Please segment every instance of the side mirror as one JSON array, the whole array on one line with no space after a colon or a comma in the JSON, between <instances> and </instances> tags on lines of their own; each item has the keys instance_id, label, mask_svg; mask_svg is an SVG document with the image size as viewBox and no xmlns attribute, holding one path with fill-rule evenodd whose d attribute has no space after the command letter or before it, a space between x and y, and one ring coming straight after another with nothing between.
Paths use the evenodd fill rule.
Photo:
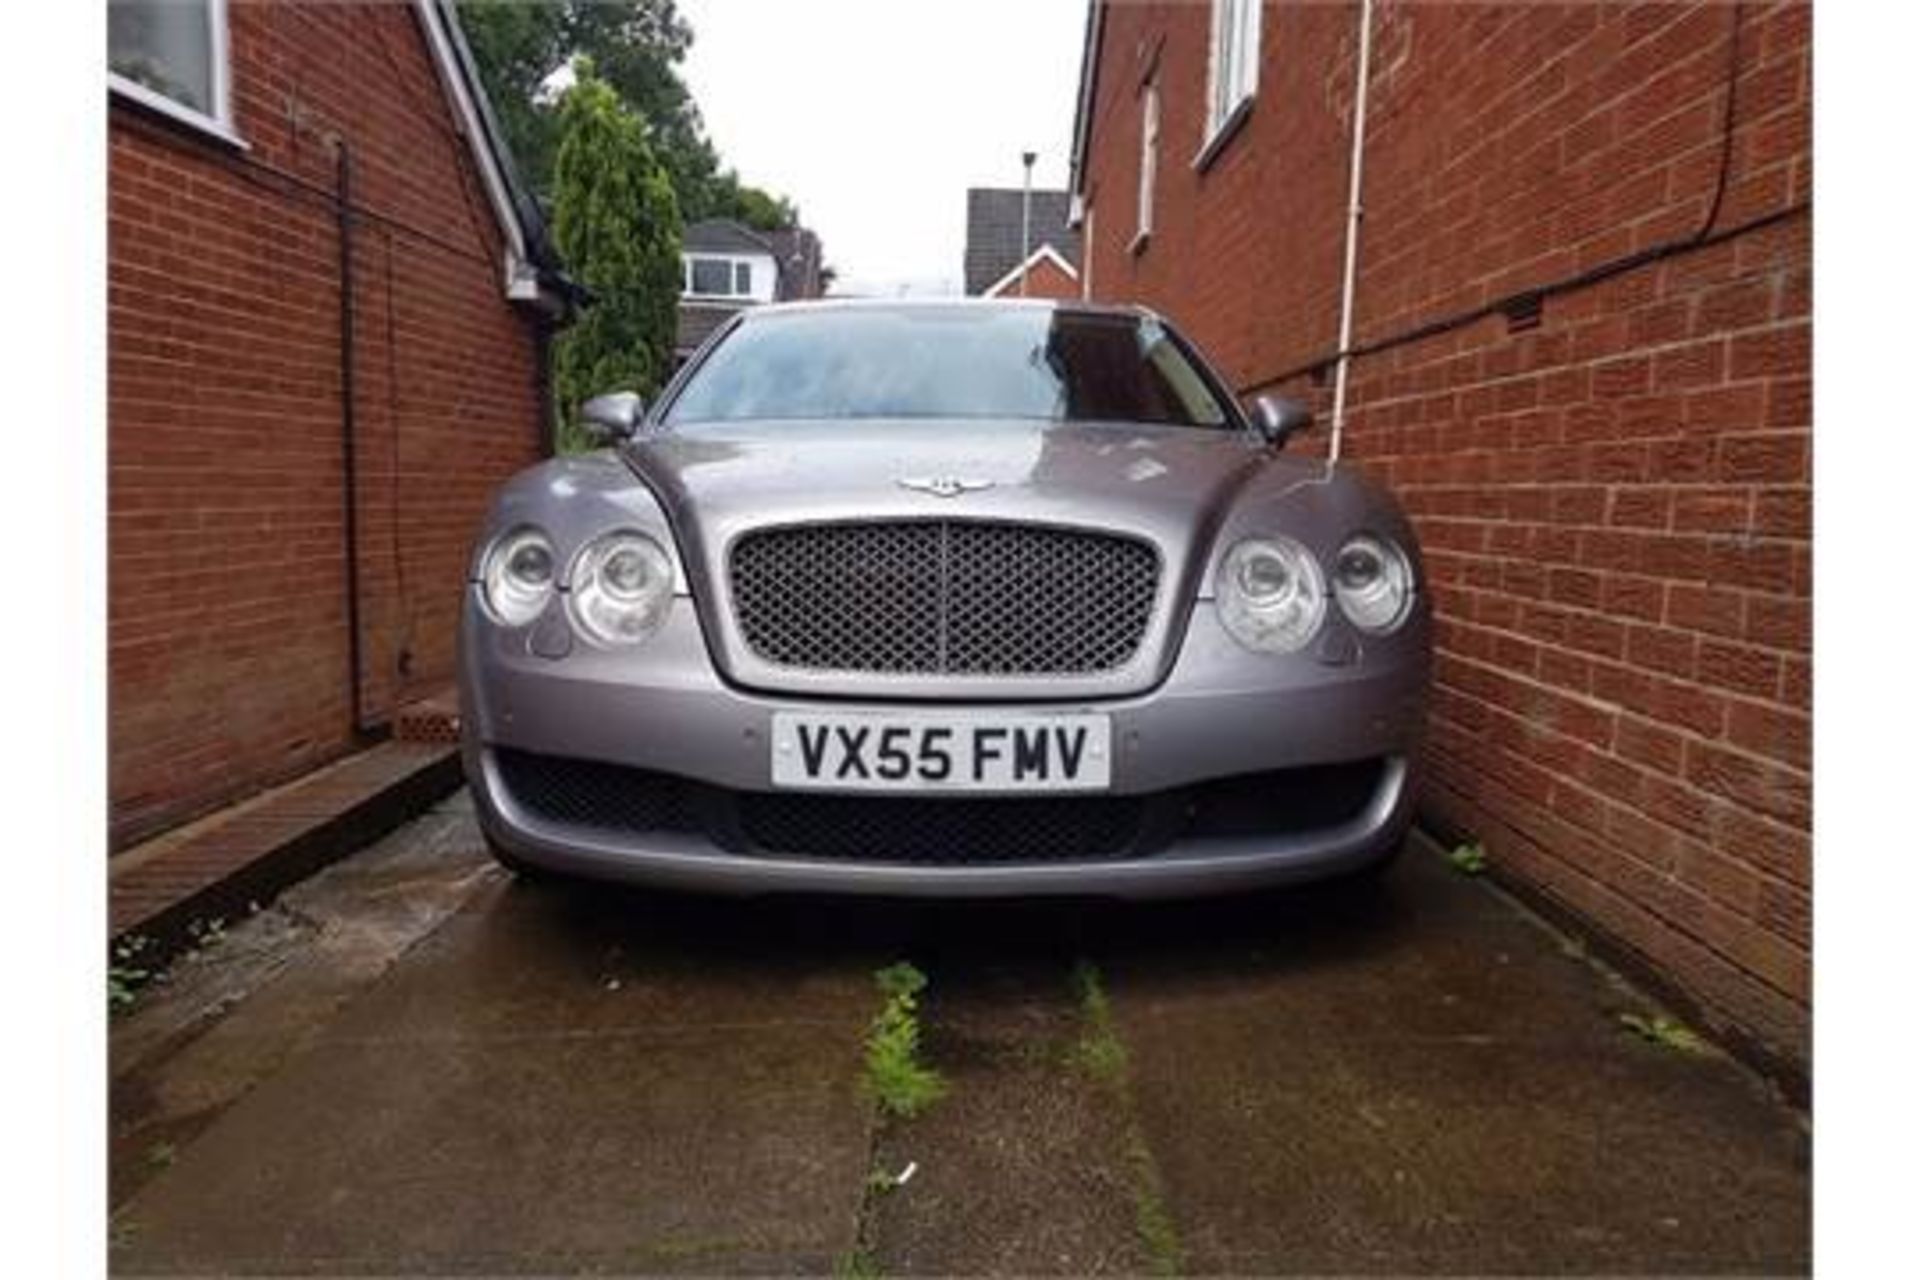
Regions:
<instances>
[{"instance_id":1,"label":"side mirror","mask_svg":"<svg viewBox=\"0 0 1920 1280\"><path fill-rule=\"evenodd\" d=\"M1293 434L1307 430L1313 421L1311 410L1303 403L1289 397L1262 394L1252 404L1252 418L1257 429L1270 446L1279 450Z\"/></svg>"},{"instance_id":2,"label":"side mirror","mask_svg":"<svg viewBox=\"0 0 1920 1280\"><path fill-rule=\"evenodd\" d=\"M617 391L596 396L582 403L580 414L589 432L597 438L611 442L626 439L634 433L645 411L644 403L639 395L631 391Z\"/></svg>"}]
</instances>

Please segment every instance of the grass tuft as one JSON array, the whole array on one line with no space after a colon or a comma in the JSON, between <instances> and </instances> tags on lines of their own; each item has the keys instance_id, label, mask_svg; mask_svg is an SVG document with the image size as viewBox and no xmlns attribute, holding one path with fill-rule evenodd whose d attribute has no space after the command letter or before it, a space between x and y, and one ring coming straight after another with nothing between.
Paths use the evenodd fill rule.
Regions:
<instances>
[{"instance_id":1,"label":"grass tuft","mask_svg":"<svg viewBox=\"0 0 1920 1280\"><path fill-rule=\"evenodd\" d=\"M1467 875L1479 875L1486 869L1487 859L1484 849L1478 842L1468 844L1464 843L1454 847L1447 855L1448 860L1455 870Z\"/></svg>"},{"instance_id":2,"label":"grass tuft","mask_svg":"<svg viewBox=\"0 0 1920 1280\"><path fill-rule=\"evenodd\" d=\"M835 1258L834 1273L836 1280L879 1280L883 1273L877 1261L871 1253L864 1248L854 1248Z\"/></svg>"},{"instance_id":3,"label":"grass tuft","mask_svg":"<svg viewBox=\"0 0 1920 1280\"><path fill-rule=\"evenodd\" d=\"M874 979L887 999L870 1026L867 1039L865 1086L885 1114L905 1118L916 1116L945 1095L947 1087L943 1077L920 1061L920 1027L917 1012L919 995L927 986L926 976L909 963L900 962L877 971Z\"/></svg>"},{"instance_id":4,"label":"grass tuft","mask_svg":"<svg viewBox=\"0 0 1920 1280\"><path fill-rule=\"evenodd\" d=\"M1182 1249L1178 1231L1166 1202L1154 1158L1139 1127L1128 1076L1129 1061L1126 1049L1113 1023L1110 1003L1099 968L1083 957L1074 964L1070 981L1081 1014L1082 1032L1069 1052L1070 1063L1110 1090L1123 1115L1127 1130L1126 1161L1134 1204L1135 1231L1146 1257L1148 1273L1158 1276L1178 1276L1183 1266Z\"/></svg>"},{"instance_id":5,"label":"grass tuft","mask_svg":"<svg viewBox=\"0 0 1920 1280\"><path fill-rule=\"evenodd\" d=\"M1663 1014L1647 1016L1632 1012L1623 1012L1618 1015L1619 1022L1629 1030L1650 1043L1685 1054L1702 1055L1709 1051L1706 1041L1685 1025Z\"/></svg>"},{"instance_id":6,"label":"grass tuft","mask_svg":"<svg viewBox=\"0 0 1920 1280\"><path fill-rule=\"evenodd\" d=\"M150 945L150 939L138 934L125 936L112 947L112 962L107 969L109 1012L115 1014L127 1011L134 1003L140 991L154 977L154 972L139 961Z\"/></svg>"}]
</instances>

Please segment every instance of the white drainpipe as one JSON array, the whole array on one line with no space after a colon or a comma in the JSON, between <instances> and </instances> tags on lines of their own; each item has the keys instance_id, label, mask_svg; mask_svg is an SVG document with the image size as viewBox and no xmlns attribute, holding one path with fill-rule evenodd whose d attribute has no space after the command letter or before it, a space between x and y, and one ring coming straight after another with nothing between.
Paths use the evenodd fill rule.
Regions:
<instances>
[{"instance_id":1,"label":"white drainpipe","mask_svg":"<svg viewBox=\"0 0 1920 1280\"><path fill-rule=\"evenodd\" d=\"M1372 0L1361 0L1356 78L1356 92L1352 134L1346 230L1337 359L1329 452L1330 461L1339 460L1345 419L1352 339L1359 235L1363 210L1361 200L1365 134L1370 66Z\"/></svg>"}]
</instances>

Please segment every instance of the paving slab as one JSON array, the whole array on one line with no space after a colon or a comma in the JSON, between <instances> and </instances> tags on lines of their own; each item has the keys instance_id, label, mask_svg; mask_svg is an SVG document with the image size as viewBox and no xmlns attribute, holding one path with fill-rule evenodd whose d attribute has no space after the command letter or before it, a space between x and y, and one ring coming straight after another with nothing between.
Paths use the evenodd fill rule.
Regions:
<instances>
[{"instance_id":1,"label":"paving slab","mask_svg":"<svg viewBox=\"0 0 1920 1280\"><path fill-rule=\"evenodd\" d=\"M873 1258L884 1273L897 1275L1144 1274L1151 1262L1138 1233L1127 1111L1074 1057L1087 1027L1067 981L1069 964L1049 961L1043 953L1014 964L984 962L976 955L952 955L932 965L932 982L924 1010L926 1055L947 1080L949 1095L920 1116L887 1124L877 1148L878 1168L895 1176L912 1164L913 1178L874 1200Z\"/></svg>"},{"instance_id":2,"label":"paving slab","mask_svg":"<svg viewBox=\"0 0 1920 1280\"><path fill-rule=\"evenodd\" d=\"M875 1004L868 957L798 920L754 929L755 909L520 884L498 871L352 1000L319 1016L277 1063L118 1207L112 1265L117 1274L262 1273L438 1274L825 1271L851 1247L870 1146L872 1111L858 1090L860 1036ZM781 931L803 940L780 963ZM248 999L274 1004L271 989Z\"/></svg>"},{"instance_id":3,"label":"paving slab","mask_svg":"<svg viewBox=\"0 0 1920 1280\"><path fill-rule=\"evenodd\" d=\"M115 1273L577 1274L826 1272L864 1254L891 1274L1133 1273L1178 1259L1194 1273L1804 1273L1808 1259L1807 1124L1728 1058L1688 1055L1629 1035L1618 1014L1654 1007L1496 891L1416 847L1377 891L1313 890L1180 906L706 900L518 883L490 864L463 800L319 875L191 961L113 1029ZM927 971L925 1050L952 1090L930 1113L881 1126L859 1086L861 1042L879 1000L873 969L899 959ZM1125 1072L1094 1082L1072 1055L1087 1023L1071 975L1083 957L1102 971ZM867 1174L919 1165L907 1187L873 1198ZM1167 1237L1152 1245L1140 1219L1141 1187L1149 1184Z\"/></svg>"},{"instance_id":4,"label":"paving slab","mask_svg":"<svg viewBox=\"0 0 1920 1280\"><path fill-rule=\"evenodd\" d=\"M1653 1011L1643 998L1483 884L1455 874L1430 850L1415 850L1374 896L1324 891L1165 914L1108 951L1115 1015L1129 1049L1139 1113L1192 1269L1198 1273L1802 1273L1809 1268L1808 1136L1803 1122L1740 1066L1717 1054L1691 1055L1629 1034L1618 1014Z\"/></svg>"}]
</instances>

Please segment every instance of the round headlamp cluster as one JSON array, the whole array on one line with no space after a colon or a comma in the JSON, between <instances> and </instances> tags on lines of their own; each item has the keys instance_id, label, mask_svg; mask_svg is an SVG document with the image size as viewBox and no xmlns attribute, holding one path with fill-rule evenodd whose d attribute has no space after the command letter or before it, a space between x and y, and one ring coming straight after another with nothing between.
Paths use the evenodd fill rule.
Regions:
<instances>
[{"instance_id":1,"label":"round headlamp cluster","mask_svg":"<svg viewBox=\"0 0 1920 1280\"><path fill-rule=\"evenodd\" d=\"M674 592L673 562L656 541L638 532L623 531L604 535L584 545L573 561L568 611L579 630L591 639L609 647L638 644L652 634L664 619Z\"/></svg>"},{"instance_id":2,"label":"round headlamp cluster","mask_svg":"<svg viewBox=\"0 0 1920 1280\"><path fill-rule=\"evenodd\" d=\"M1413 601L1413 570L1404 552L1391 541L1364 535L1351 538L1340 550L1333 569L1334 592L1340 608L1353 625L1364 632L1382 634L1393 631L1405 620Z\"/></svg>"},{"instance_id":3,"label":"round headlamp cluster","mask_svg":"<svg viewBox=\"0 0 1920 1280\"><path fill-rule=\"evenodd\" d=\"M1326 612L1326 585L1318 562L1304 546L1288 537L1250 538L1235 544L1224 560L1216 593L1222 618L1229 631L1246 646L1257 651L1277 653L1294 652L1308 643L1320 628Z\"/></svg>"},{"instance_id":4,"label":"round headlamp cluster","mask_svg":"<svg viewBox=\"0 0 1920 1280\"><path fill-rule=\"evenodd\" d=\"M541 613L555 590L555 557L551 543L542 531L529 525L510 530L495 541L486 554L482 567L483 594L488 608L497 621L509 627L528 624Z\"/></svg>"},{"instance_id":5,"label":"round headlamp cluster","mask_svg":"<svg viewBox=\"0 0 1920 1280\"><path fill-rule=\"evenodd\" d=\"M672 559L655 539L635 531L615 531L590 540L573 556L566 607L576 630L591 641L611 648L641 643L657 629L670 609L675 585L675 571ZM547 535L535 526L518 526L499 536L487 550L481 565L482 593L487 611L501 625L523 627L540 616L557 590L555 549Z\"/></svg>"},{"instance_id":6,"label":"round headlamp cluster","mask_svg":"<svg viewBox=\"0 0 1920 1280\"><path fill-rule=\"evenodd\" d=\"M1327 612L1329 582L1317 558L1303 544L1284 536L1246 538L1232 546L1221 563L1215 594L1219 614L1228 631L1248 649L1269 653L1290 653L1304 648L1322 628ZM1403 550L1386 538L1357 534L1341 547L1332 568L1331 595L1348 621L1362 632L1382 636L1397 629L1411 613L1414 585L1411 564Z\"/></svg>"}]
</instances>

